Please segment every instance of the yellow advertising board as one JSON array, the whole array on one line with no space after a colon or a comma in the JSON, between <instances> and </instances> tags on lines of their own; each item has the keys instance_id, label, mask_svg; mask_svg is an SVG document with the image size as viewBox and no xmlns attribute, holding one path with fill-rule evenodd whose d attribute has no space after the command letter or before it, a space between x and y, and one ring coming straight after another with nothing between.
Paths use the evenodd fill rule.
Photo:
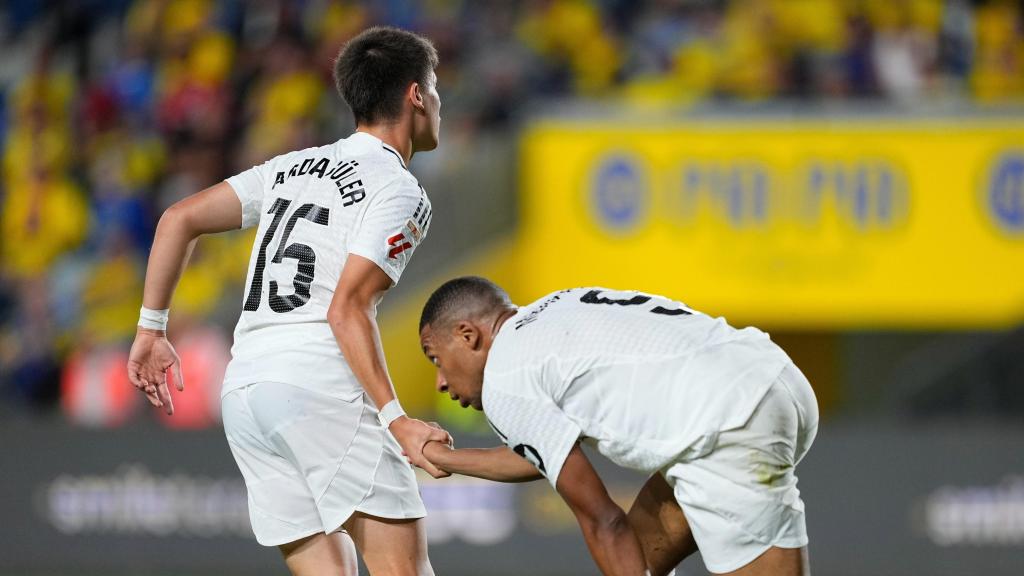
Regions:
<instances>
[{"instance_id":1,"label":"yellow advertising board","mask_svg":"<svg viewBox=\"0 0 1024 576\"><path fill-rule=\"evenodd\" d=\"M660 126L547 121L534 124L523 136L521 193L522 211L515 293L531 299L565 286L592 285L637 289L669 295L697 308L741 322L775 327L816 328L898 327L915 328L1004 327L1024 321L1024 119L920 120L853 119L839 122L796 120L674 121Z\"/></svg>"}]
</instances>

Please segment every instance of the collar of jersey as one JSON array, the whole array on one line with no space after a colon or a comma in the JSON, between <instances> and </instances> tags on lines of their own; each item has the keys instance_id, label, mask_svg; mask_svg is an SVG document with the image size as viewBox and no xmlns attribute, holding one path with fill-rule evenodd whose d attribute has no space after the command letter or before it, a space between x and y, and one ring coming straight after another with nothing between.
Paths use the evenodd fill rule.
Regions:
<instances>
[{"instance_id":1,"label":"collar of jersey","mask_svg":"<svg viewBox=\"0 0 1024 576\"><path fill-rule=\"evenodd\" d=\"M350 137L366 143L372 146L378 144L386 151L394 155L399 162L403 169L408 170L404 160L398 151L375 136L367 132L357 131Z\"/></svg>"}]
</instances>

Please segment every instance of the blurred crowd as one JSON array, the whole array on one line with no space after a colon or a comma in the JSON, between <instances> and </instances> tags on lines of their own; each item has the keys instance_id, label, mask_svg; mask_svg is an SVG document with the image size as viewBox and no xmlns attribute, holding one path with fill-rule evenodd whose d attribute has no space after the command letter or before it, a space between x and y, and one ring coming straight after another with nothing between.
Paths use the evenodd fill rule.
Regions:
<instances>
[{"instance_id":1,"label":"blurred crowd","mask_svg":"<svg viewBox=\"0 0 1024 576\"><path fill-rule=\"evenodd\" d=\"M552 99L593 100L651 107L725 101L855 100L901 107L936 101L965 101L977 105L1024 101L1024 13L1020 2L948 0L485 0L369 0L361 2L317 0L100 0L56 1L10 0L0 8L0 368L1 396L44 409L61 406L74 421L107 426L131 418L136 403L121 373L141 300L146 255L158 215L171 203L276 154L334 140L353 128L346 109L333 92L331 64L341 44L371 24L391 24L422 32L433 40L442 55L438 72L447 147L469 146L480 130L512 130L531 104ZM181 284L172 309L182 355L191 355L189 383L210 391L199 395L194 420L178 418L179 425L203 425L215 417L216 393L227 352L252 238L242 233L202 241Z\"/></svg>"}]
</instances>

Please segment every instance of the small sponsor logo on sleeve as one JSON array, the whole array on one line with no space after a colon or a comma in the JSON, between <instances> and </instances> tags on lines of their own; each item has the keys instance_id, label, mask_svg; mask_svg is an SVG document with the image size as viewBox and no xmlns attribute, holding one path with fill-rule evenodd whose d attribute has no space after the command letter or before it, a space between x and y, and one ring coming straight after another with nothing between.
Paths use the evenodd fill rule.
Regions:
<instances>
[{"instance_id":1,"label":"small sponsor logo on sleeve","mask_svg":"<svg viewBox=\"0 0 1024 576\"><path fill-rule=\"evenodd\" d=\"M419 243L422 238L422 233L420 228L414 220L410 219L406 224L406 228L414 242Z\"/></svg>"},{"instance_id":2,"label":"small sponsor logo on sleeve","mask_svg":"<svg viewBox=\"0 0 1024 576\"><path fill-rule=\"evenodd\" d=\"M387 239L387 243L390 248L388 252L389 258L396 259L398 255L407 250L412 248L414 246L407 239L404 233L399 233Z\"/></svg>"}]
</instances>

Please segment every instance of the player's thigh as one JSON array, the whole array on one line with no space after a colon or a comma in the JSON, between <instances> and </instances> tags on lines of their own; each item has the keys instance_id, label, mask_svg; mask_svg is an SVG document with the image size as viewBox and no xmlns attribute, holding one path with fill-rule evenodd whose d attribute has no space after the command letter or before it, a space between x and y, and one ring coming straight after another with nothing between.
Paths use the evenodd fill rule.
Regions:
<instances>
[{"instance_id":1,"label":"player's thigh","mask_svg":"<svg viewBox=\"0 0 1024 576\"><path fill-rule=\"evenodd\" d=\"M320 533L286 544L280 545L279 548L292 575L297 576L313 576L325 574L341 576L356 576L358 572L358 562L353 541L347 533L340 531L330 534Z\"/></svg>"},{"instance_id":2,"label":"player's thigh","mask_svg":"<svg viewBox=\"0 0 1024 576\"><path fill-rule=\"evenodd\" d=\"M628 513L629 521L640 542L649 568L654 576L668 573L688 556L698 549L689 525L674 495L673 490L660 473L655 473L645 484L639 493Z\"/></svg>"},{"instance_id":3,"label":"player's thigh","mask_svg":"<svg viewBox=\"0 0 1024 576\"><path fill-rule=\"evenodd\" d=\"M248 400L250 386L230 392L222 400L222 414L225 435L232 454L245 481L251 525L258 542L266 546L278 546L284 543L293 542L324 531L314 495L310 491L305 478L299 470L267 441L259 424L253 416Z\"/></svg>"},{"instance_id":4,"label":"player's thigh","mask_svg":"<svg viewBox=\"0 0 1024 576\"><path fill-rule=\"evenodd\" d=\"M357 512L344 524L345 530L350 534L361 554L364 562L372 576L433 576L433 571L428 558L425 526L422 519L388 519Z\"/></svg>"},{"instance_id":5,"label":"player's thigh","mask_svg":"<svg viewBox=\"0 0 1024 576\"><path fill-rule=\"evenodd\" d=\"M782 548L773 546L747 565L735 571L726 573L729 576L809 576L810 572L807 551L807 547L795 548Z\"/></svg>"},{"instance_id":6,"label":"player's thigh","mask_svg":"<svg viewBox=\"0 0 1024 576\"><path fill-rule=\"evenodd\" d=\"M800 408L781 380L772 386L743 427L721 432L712 452L700 458L677 462L666 469L665 475L685 513L708 570L718 574L733 573L758 561L762 565L797 559L801 556L793 551L805 547L808 542L804 506L800 497L794 470L801 447L802 414Z\"/></svg>"}]
</instances>

